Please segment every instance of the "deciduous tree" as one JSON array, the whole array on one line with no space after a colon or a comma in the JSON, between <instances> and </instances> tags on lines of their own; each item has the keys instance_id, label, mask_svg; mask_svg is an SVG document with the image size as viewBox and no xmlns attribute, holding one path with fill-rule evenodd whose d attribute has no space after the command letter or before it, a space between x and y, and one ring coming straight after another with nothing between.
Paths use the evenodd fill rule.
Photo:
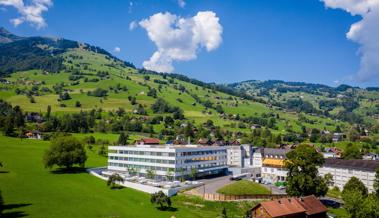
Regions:
<instances>
[{"instance_id":1,"label":"deciduous tree","mask_svg":"<svg viewBox=\"0 0 379 218\"><path fill-rule=\"evenodd\" d=\"M317 152L314 148L310 146L305 144L300 144L296 149L291 151L287 154L287 158L288 158L285 162L285 166L288 170L287 181L287 185L286 190L288 195L295 196L308 196L306 195L324 196L327 192L328 188L327 185L327 181L322 177L318 175L318 167L322 165L324 162L322 155Z\"/></svg>"},{"instance_id":2,"label":"deciduous tree","mask_svg":"<svg viewBox=\"0 0 379 218\"><path fill-rule=\"evenodd\" d=\"M79 165L80 167L84 167L85 162L87 158L84 146L80 141L73 137L69 136L62 136L53 140L49 149L45 153L43 159L45 168L51 168L55 165L60 167L64 167L67 169L71 168L75 164Z\"/></svg>"}]
</instances>

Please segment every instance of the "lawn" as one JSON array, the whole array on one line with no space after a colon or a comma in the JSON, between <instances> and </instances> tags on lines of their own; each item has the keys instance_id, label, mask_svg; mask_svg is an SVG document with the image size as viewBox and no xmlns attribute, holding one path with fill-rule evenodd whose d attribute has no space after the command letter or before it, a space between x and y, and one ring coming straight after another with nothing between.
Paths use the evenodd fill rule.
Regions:
<instances>
[{"instance_id":1,"label":"lawn","mask_svg":"<svg viewBox=\"0 0 379 218\"><path fill-rule=\"evenodd\" d=\"M218 193L226 195L245 195L264 194L270 194L270 190L269 190L263 186L257 183L246 180L241 180L232 183L221 188L222 189L217 190Z\"/></svg>"},{"instance_id":2,"label":"lawn","mask_svg":"<svg viewBox=\"0 0 379 218\"><path fill-rule=\"evenodd\" d=\"M44 169L42 163L42 156L45 149L49 146L49 142L35 140L19 139L0 136L0 159L4 166L0 170L0 185L6 208L4 217L39 217L59 218L68 217L72 218L93 217L110 217L114 218L131 217L163 217L201 217L217 217L225 206L229 217L242 217L246 210L252 206L254 202L233 202L229 203L215 202L207 202L195 197L177 196L172 199L175 211L160 211L150 203L149 195L144 193L127 188L119 190L112 190L107 187L105 182L84 172L71 174L55 172ZM106 166L106 158L98 155L94 152L88 151L87 167Z\"/></svg>"}]
</instances>

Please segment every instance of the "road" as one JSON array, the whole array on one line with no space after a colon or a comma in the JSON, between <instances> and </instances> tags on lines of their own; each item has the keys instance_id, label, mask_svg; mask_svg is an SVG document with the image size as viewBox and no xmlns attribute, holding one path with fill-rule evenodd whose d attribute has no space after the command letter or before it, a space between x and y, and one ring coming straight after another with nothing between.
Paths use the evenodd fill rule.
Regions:
<instances>
[{"instance_id":1,"label":"road","mask_svg":"<svg viewBox=\"0 0 379 218\"><path fill-rule=\"evenodd\" d=\"M234 182L230 180L230 176L225 176L216 178L208 179L203 179L198 181L205 183L203 184L205 185L196 188L192 190L191 191L201 195L205 193L203 192L210 194L216 194L218 189L222 188L224 186Z\"/></svg>"}]
</instances>

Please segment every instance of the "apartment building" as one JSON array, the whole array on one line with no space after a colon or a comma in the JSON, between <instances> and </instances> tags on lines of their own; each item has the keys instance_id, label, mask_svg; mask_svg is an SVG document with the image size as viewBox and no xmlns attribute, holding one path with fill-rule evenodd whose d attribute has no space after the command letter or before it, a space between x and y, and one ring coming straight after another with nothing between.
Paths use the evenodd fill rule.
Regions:
<instances>
[{"instance_id":1,"label":"apartment building","mask_svg":"<svg viewBox=\"0 0 379 218\"><path fill-rule=\"evenodd\" d=\"M286 180L287 172L284 165L284 161L286 158L286 154L290 151L289 149L267 148L261 148L255 150L252 156L252 162L253 167L260 167L261 171L262 181L264 182L273 184L277 182L283 182Z\"/></svg>"},{"instance_id":2,"label":"apartment building","mask_svg":"<svg viewBox=\"0 0 379 218\"><path fill-rule=\"evenodd\" d=\"M379 160L347 160L339 159L329 158L324 160L326 161L323 166L319 168L319 175L323 176L329 173L333 176L333 186L337 186L341 191L347 182L353 176L357 178L364 183L370 193L374 191L373 187L375 176L375 172L379 167Z\"/></svg>"},{"instance_id":3,"label":"apartment building","mask_svg":"<svg viewBox=\"0 0 379 218\"><path fill-rule=\"evenodd\" d=\"M147 176L149 171L154 173L156 179L163 180L170 176L177 180L181 177L189 177L194 168L198 177L200 177L215 174L222 174L226 172L227 168L227 152L225 147L192 145L141 145L119 146L109 146L108 159L108 170L127 172L131 170L136 171L139 176Z\"/></svg>"},{"instance_id":4,"label":"apartment building","mask_svg":"<svg viewBox=\"0 0 379 218\"><path fill-rule=\"evenodd\" d=\"M252 146L248 144L242 144L244 145L239 145L227 146L227 164L228 166L245 168L246 167L252 167Z\"/></svg>"}]
</instances>

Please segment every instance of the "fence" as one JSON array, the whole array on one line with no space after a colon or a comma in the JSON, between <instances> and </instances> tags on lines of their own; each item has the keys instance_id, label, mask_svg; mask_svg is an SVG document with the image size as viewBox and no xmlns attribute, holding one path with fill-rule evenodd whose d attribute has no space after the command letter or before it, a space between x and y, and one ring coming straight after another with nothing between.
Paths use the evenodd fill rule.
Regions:
<instances>
[{"instance_id":1,"label":"fence","mask_svg":"<svg viewBox=\"0 0 379 218\"><path fill-rule=\"evenodd\" d=\"M204 193L206 194L202 195L203 199L211 201L226 201L245 200L249 200L268 199L274 199L285 198L289 196L285 194L271 194L251 195L230 195L214 194Z\"/></svg>"}]
</instances>

